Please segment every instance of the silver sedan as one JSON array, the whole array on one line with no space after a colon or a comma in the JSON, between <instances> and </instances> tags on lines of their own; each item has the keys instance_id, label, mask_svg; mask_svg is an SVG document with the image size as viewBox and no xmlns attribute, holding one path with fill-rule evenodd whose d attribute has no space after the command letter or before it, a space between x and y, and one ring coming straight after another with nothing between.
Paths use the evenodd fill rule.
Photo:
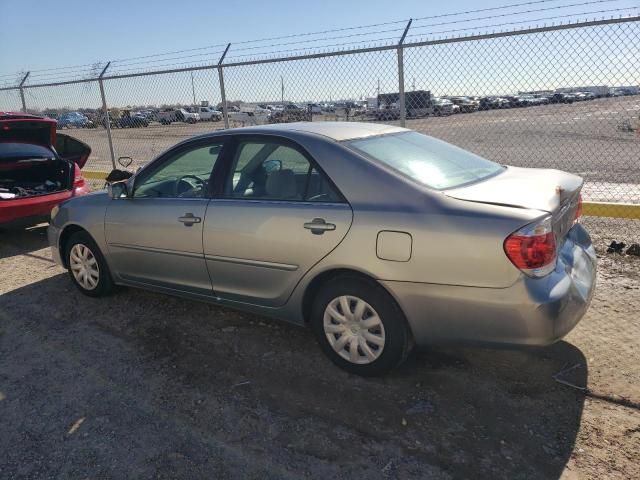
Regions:
<instances>
[{"instance_id":1,"label":"silver sedan","mask_svg":"<svg viewBox=\"0 0 640 480\"><path fill-rule=\"evenodd\" d=\"M138 287L215 303L310 326L326 355L341 368L362 375L377 375L401 363L413 347L446 343L545 345L564 337L578 322L587 310L595 287L596 259L589 235L580 224L582 178L560 171L502 166L444 142L410 130L391 126L349 122L316 122L227 130L191 138L166 151L127 181L111 184L109 190L70 200L52 211L49 239L55 260L69 270L71 280L85 295L100 296L110 293L116 285Z\"/></svg>"}]
</instances>

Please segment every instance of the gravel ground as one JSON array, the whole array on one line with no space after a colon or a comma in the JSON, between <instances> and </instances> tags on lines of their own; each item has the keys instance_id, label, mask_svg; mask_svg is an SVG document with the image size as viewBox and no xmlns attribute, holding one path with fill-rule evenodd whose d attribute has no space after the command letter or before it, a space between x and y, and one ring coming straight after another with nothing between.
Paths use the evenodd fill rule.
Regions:
<instances>
[{"instance_id":1,"label":"gravel ground","mask_svg":"<svg viewBox=\"0 0 640 480\"><path fill-rule=\"evenodd\" d=\"M51 262L43 227L0 233L0 478L160 478L256 478L490 478L494 479L549 478L581 479L640 478L640 270L640 259L601 253L612 232L606 225L594 232L600 250L599 285L591 308L577 328L563 341L546 348L520 350L438 349L414 353L406 364L385 378L363 379L343 373L324 358L307 330L219 307L132 289L123 290L106 299L90 299L76 292L65 272ZM553 375L563 371L559 378L587 391L556 382Z\"/></svg>"}]
</instances>

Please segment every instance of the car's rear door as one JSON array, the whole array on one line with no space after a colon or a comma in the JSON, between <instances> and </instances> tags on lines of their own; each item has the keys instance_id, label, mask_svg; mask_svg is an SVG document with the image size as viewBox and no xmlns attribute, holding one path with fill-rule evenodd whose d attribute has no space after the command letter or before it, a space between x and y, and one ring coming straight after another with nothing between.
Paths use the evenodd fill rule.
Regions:
<instances>
[{"instance_id":1,"label":"car's rear door","mask_svg":"<svg viewBox=\"0 0 640 480\"><path fill-rule=\"evenodd\" d=\"M275 136L253 136L237 135L233 142L233 154L226 157L228 161L224 188L218 198L213 198L209 205L203 233L204 254L216 295L227 300L274 307L284 304L301 278L310 268L333 250L345 236L352 222L351 208L313 159L298 145Z\"/></svg>"},{"instance_id":2,"label":"car's rear door","mask_svg":"<svg viewBox=\"0 0 640 480\"><path fill-rule=\"evenodd\" d=\"M133 191L128 198L113 199L108 206L105 218L105 233L109 251L116 272L124 281L206 296L212 295L211 284L203 254L202 235L212 184L215 180L225 140L217 137L188 143L169 152L137 175L133 182Z\"/></svg>"}]
</instances>

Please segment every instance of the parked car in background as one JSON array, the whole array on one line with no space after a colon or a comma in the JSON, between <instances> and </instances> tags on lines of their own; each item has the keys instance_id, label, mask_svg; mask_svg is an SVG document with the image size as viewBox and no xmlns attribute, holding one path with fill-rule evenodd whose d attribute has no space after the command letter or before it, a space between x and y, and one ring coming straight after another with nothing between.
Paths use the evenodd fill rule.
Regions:
<instances>
[{"instance_id":1,"label":"parked car in background","mask_svg":"<svg viewBox=\"0 0 640 480\"><path fill-rule=\"evenodd\" d=\"M94 128L95 124L87 118L88 117L79 112L68 112L60 115L57 120L57 127L61 129L64 128Z\"/></svg>"},{"instance_id":2,"label":"parked car in background","mask_svg":"<svg viewBox=\"0 0 640 480\"><path fill-rule=\"evenodd\" d=\"M156 115L157 121L164 125L168 125L174 122L182 122L194 124L200 120L199 114L194 112L190 112L183 108L177 109L166 109L157 113Z\"/></svg>"},{"instance_id":3,"label":"parked car in background","mask_svg":"<svg viewBox=\"0 0 640 480\"><path fill-rule=\"evenodd\" d=\"M274 110L267 120L271 123L283 123L307 121L312 121L312 114L308 111L294 104L284 104L281 110Z\"/></svg>"},{"instance_id":4,"label":"parked car in background","mask_svg":"<svg viewBox=\"0 0 640 480\"><path fill-rule=\"evenodd\" d=\"M359 375L379 375L400 364L415 346L457 343L524 345L545 345L562 339L583 317L594 294L597 258L588 234L580 223L582 178L556 170L506 167L426 135L394 126L353 122L310 122L220 131L190 138L168 150L125 182L110 184L109 191L71 200L53 211L48 234L54 260L68 270L70 279L82 293L96 298L110 293L115 284L148 289L216 303L309 326L326 355L339 367Z\"/></svg>"},{"instance_id":5,"label":"parked car in background","mask_svg":"<svg viewBox=\"0 0 640 480\"><path fill-rule=\"evenodd\" d=\"M306 106L309 112L310 112L313 114L322 114L323 112L322 108L320 105L316 104L307 104Z\"/></svg>"},{"instance_id":6,"label":"parked car in background","mask_svg":"<svg viewBox=\"0 0 640 480\"><path fill-rule=\"evenodd\" d=\"M432 97L431 104L432 102L432 113L437 116L450 115L454 113L453 104L450 100L444 98L436 97Z\"/></svg>"},{"instance_id":7,"label":"parked car in background","mask_svg":"<svg viewBox=\"0 0 640 480\"><path fill-rule=\"evenodd\" d=\"M56 132L56 121L52 119L19 113L0 112L0 225L18 221L34 222L43 220L47 221L51 210L63 201L89 193L89 188L82 175L81 170L86 163L91 151L89 146L72 137Z\"/></svg>"},{"instance_id":8,"label":"parked car in background","mask_svg":"<svg viewBox=\"0 0 640 480\"><path fill-rule=\"evenodd\" d=\"M374 116L376 120L381 121L389 121L396 120L400 118L400 111L397 104L383 104L374 112Z\"/></svg>"},{"instance_id":9,"label":"parked car in background","mask_svg":"<svg viewBox=\"0 0 640 480\"><path fill-rule=\"evenodd\" d=\"M128 109L124 109L120 111L120 118L116 119L118 128L134 128L149 127L149 120L145 116L138 112L132 112Z\"/></svg>"},{"instance_id":10,"label":"parked car in background","mask_svg":"<svg viewBox=\"0 0 640 480\"><path fill-rule=\"evenodd\" d=\"M196 109L201 121L218 121L222 120L223 116L222 112L218 111L211 107L200 106Z\"/></svg>"},{"instance_id":11,"label":"parked car in background","mask_svg":"<svg viewBox=\"0 0 640 480\"><path fill-rule=\"evenodd\" d=\"M556 93L552 94L548 97L549 103L573 103L574 99L570 94L562 93Z\"/></svg>"},{"instance_id":12,"label":"parked car in background","mask_svg":"<svg viewBox=\"0 0 640 480\"><path fill-rule=\"evenodd\" d=\"M449 100L455 105L459 107L459 113L470 113L474 112L478 109L479 103L467 97L445 97Z\"/></svg>"}]
</instances>

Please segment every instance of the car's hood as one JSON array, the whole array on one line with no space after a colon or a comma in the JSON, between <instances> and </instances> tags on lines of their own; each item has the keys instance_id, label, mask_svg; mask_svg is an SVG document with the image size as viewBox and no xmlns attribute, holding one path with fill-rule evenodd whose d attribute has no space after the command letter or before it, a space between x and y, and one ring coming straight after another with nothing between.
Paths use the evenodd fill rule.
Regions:
<instances>
[{"instance_id":1,"label":"car's hood","mask_svg":"<svg viewBox=\"0 0 640 480\"><path fill-rule=\"evenodd\" d=\"M480 182L464 187L447 190L443 193L451 197L464 200L540 210L554 213L565 200L573 197L582 187L583 179L576 175L553 169L543 169L508 167L500 174Z\"/></svg>"}]
</instances>

